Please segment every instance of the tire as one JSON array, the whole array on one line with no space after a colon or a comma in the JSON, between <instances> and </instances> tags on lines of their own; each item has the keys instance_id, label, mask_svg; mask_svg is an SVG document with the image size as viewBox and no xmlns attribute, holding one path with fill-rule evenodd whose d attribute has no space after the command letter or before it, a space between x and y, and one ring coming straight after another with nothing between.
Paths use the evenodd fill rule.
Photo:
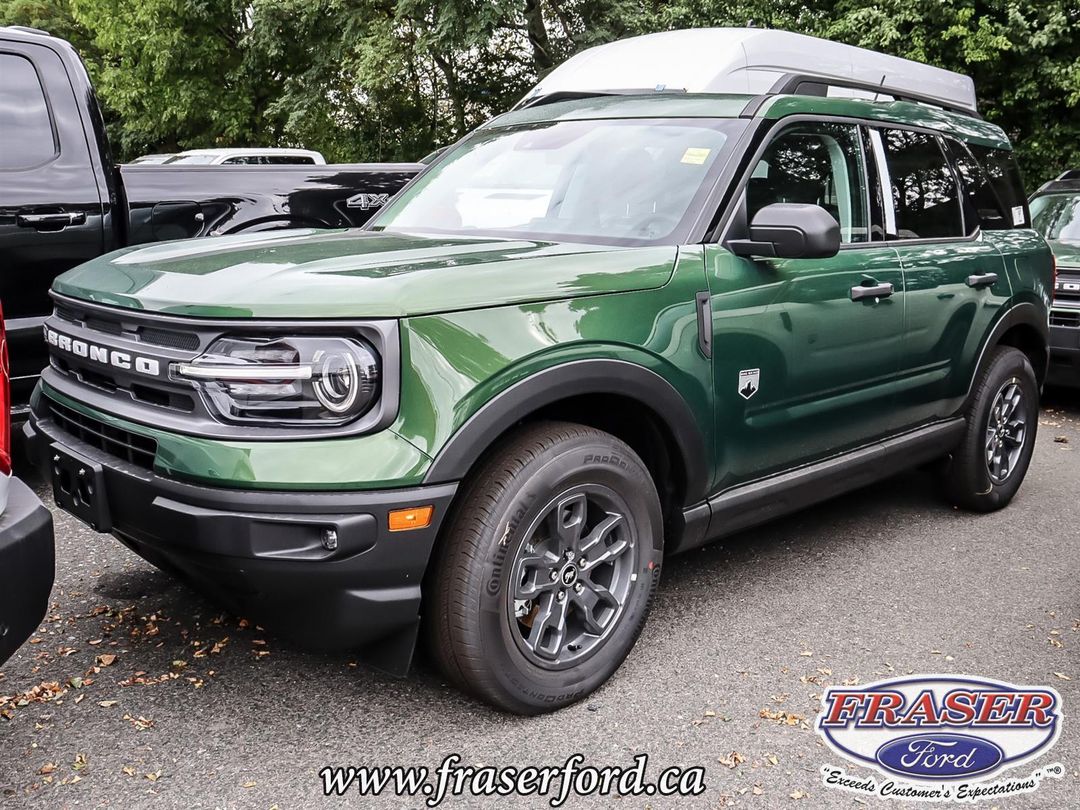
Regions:
<instances>
[{"instance_id":1,"label":"tire","mask_svg":"<svg viewBox=\"0 0 1080 810\"><path fill-rule=\"evenodd\" d=\"M570 423L546 422L529 425L496 448L466 481L435 556L424 611L425 630L431 654L447 677L460 688L505 711L527 715L552 711L580 700L602 685L627 657L643 627L659 579L663 548L662 515L656 488L645 465L628 445L605 432ZM573 561L558 549L576 550Z\"/></svg>"},{"instance_id":2,"label":"tire","mask_svg":"<svg viewBox=\"0 0 1080 810\"><path fill-rule=\"evenodd\" d=\"M993 353L978 379L965 413L967 423L963 441L953 454L944 479L946 493L953 503L968 510L986 512L997 510L1009 504L1022 483L1030 463L1037 433L1039 390L1035 373L1027 357L1018 349L999 346ZM992 426L998 426L996 447L988 445ZM1021 397L1010 412L1007 405L1015 400L1012 391ZM999 421L999 413L1008 416L1003 423ZM999 405L1004 405L1005 410L998 412Z\"/></svg>"}]
</instances>

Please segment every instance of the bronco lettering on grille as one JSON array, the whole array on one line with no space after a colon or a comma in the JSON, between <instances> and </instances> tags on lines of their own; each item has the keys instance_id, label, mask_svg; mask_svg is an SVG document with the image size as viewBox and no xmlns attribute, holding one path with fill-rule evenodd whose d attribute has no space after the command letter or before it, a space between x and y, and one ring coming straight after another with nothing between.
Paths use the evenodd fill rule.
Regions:
<instances>
[{"instance_id":1,"label":"bronco lettering on grille","mask_svg":"<svg viewBox=\"0 0 1080 810\"><path fill-rule=\"evenodd\" d=\"M47 344L62 352L64 352L96 362L124 370L133 370L139 373L152 376L160 376L160 362L156 359L140 356L75 339L54 330L46 325L44 329L44 336Z\"/></svg>"}]
</instances>

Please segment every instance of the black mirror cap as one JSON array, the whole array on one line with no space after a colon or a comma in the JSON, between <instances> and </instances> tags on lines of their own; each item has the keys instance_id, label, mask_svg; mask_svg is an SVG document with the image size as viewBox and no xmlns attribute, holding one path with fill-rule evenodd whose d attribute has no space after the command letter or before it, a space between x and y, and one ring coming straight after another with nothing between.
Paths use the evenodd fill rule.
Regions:
<instances>
[{"instance_id":1,"label":"black mirror cap","mask_svg":"<svg viewBox=\"0 0 1080 810\"><path fill-rule=\"evenodd\" d=\"M793 259L829 258L837 254L841 245L839 225L834 217L818 204L774 203L764 207L756 213L750 225L750 240L730 240L729 247L738 255Z\"/></svg>"}]
</instances>

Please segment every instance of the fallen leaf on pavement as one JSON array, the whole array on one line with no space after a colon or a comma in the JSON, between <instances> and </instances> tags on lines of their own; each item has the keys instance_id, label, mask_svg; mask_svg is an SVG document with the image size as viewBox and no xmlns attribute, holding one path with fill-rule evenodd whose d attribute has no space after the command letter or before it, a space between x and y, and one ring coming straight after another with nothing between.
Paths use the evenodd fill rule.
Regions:
<instances>
[{"instance_id":1,"label":"fallen leaf on pavement","mask_svg":"<svg viewBox=\"0 0 1080 810\"><path fill-rule=\"evenodd\" d=\"M101 666L111 666L116 661L117 655L106 653L97 656L96 662Z\"/></svg>"},{"instance_id":2,"label":"fallen leaf on pavement","mask_svg":"<svg viewBox=\"0 0 1080 810\"><path fill-rule=\"evenodd\" d=\"M739 764L745 761L745 758L739 752L733 751L725 757L723 756L718 758L718 762L733 770Z\"/></svg>"}]
</instances>

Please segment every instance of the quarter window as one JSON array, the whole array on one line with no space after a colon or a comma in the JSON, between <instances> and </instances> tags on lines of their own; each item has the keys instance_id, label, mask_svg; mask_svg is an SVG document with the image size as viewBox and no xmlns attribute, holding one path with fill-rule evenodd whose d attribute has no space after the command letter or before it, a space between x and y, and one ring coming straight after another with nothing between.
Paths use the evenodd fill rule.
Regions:
<instances>
[{"instance_id":1,"label":"quarter window","mask_svg":"<svg viewBox=\"0 0 1080 810\"><path fill-rule=\"evenodd\" d=\"M974 233L980 226L987 230L1000 230L1012 227L1011 222L1002 210L1002 206L986 172L964 144L950 139L948 144L960 182L966 230L969 235Z\"/></svg>"},{"instance_id":2,"label":"quarter window","mask_svg":"<svg viewBox=\"0 0 1080 810\"><path fill-rule=\"evenodd\" d=\"M934 135L917 131L882 129L880 133L888 176L887 185L891 193L895 215L895 226L888 229L888 239L938 239L965 236L958 186L938 138Z\"/></svg>"},{"instance_id":3,"label":"quarter window","mask_svg":"<svg viewBox=\"0 0 1080 810\"><path fill-rule=\"evenodd\" d=\"M29 60L21 56L0 53L0 170L25 169L39 165L54 157L57 151L45 94L35 69Z\"/></svg>"},{"instance_id":4,"label":"quarter window","mask_svg":"<svg viewBox=\"0 0 1080 810\"><path fill-rule=\"evenodd\" d=\"M1011 227L1022 228L1030 227L1031 218L1020 172L1012 152L1005 150L975 145L971 145L971 150L975 157L982 165L991 183L1006 209Z\"/></svg>"},{"instance_id":5,"label":"quarter window","mask_svg":"<svg viewBox=\"0 0 1080 810\"><path fill-rule=\"evenodd\" d=\"M813 123L787 128L769 145L754 169L746 191L748 221L765 206L774 203L806 203L819 205L832 214L840 225L842 242L846 244L869 241L868 204L865 164L857 127L839 124Z\"/></svg>"}]
</instances>

